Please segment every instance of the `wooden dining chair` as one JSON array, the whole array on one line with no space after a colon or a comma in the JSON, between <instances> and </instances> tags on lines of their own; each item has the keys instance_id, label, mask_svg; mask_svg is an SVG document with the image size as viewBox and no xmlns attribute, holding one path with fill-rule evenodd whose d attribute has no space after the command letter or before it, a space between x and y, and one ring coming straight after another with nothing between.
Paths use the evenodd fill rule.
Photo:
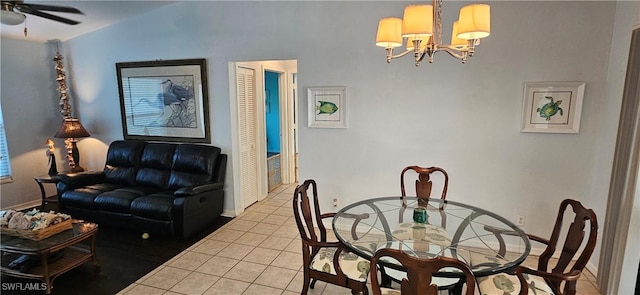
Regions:
<instances>
[{"instance_id":1,"label":"wooden dining chair","mask_svg":"<svg viewBox=\"0 0 640 295\"><path fill-rule=\"evenodd\" d=\"M394 294L401 295L433 295L438 294L439 286L433 283L433 275L444 268L456 268L463 272L467 287L465 295L473 295L475 292L475 278L468 265L459 260L447 257L440 256L433 258L420 258L414 257L400 250L394 249L384 248L377 251L371 260L370 271L370 280L373 295L389 295ZM384 257L390 257L396 260L402 265L406 272L407 276L403 278L400 284L400 290L381 288L377 276L377 270L379 262Z\"/></svg>"},{"instance_id":2,"label":"wooden dining chair","mask_svg":"<svg viewBox=\"0 0 640 295\"><path fill-rule=\"evenodd\" d=\"M578 200L565 199L561 203L550 239L545 239L535 235L528 234L529 239L546 245L545 251L539 256L537 269L532 269L521 265L515 268L512 275L506 274L499 274L480 279L478 279L478 286L482 294L518 294L525 295L529 293L540 295L547 294L554 294L575 295L578 280L593 252L596 244L598 228L597 217L593 210L585 208ZM499 240L500 244L499 257L504 257L505 253L503 235L508 235L511 231L497 229L490 227L484 228L493 232ZM573 218L566 232L566 237L562 246L558 249L559 238L564 222L564 217L573 214ZM552 256L559 249L560 255L555 263Z\"/></svg>"},{"instance_id":3,"label":"wooden dining chair","mask_svg":"<svg viewBox=\"0 0 640 295\"><path fill-rule=\"evenodd\" d=\"M414 165L405 167L402 171L400 176L401 194L403 207L399 211L399 218L400 228L405 227L410 224L405 223L404 217L407 204L406 197L414 193L418 200L418 206L427 207L428 199L432 197L433 185L433 178L436 174L440 174L442 179L442 189L439 195L434 196L444 200L446 199L448 187L448 174L443 168L437 167L423 167ZM449 290L449 294L456 294L460 292L461 284L458 280L445 278L437 278L441 290ZM384 284L388 285L390 280L397 282L401 281L407 275L402 272L387 268L382 268L382 275ZM440 224L434 224L431 222L427 221L430 225L426 225L429 229L431 225L437 226L431 231L437 231L438 228L446 229L446 215L441 205L438 210L440 217ZM415 177L415 190L413 191L407 189L408 178L412 175ZM444 239L450 241L448 236Z\"/></svg>"},{"instance_id":4,"label":"wooden dining chair","mask_svg":"<svg viewBox=\"0 0 640 295\"><path fill-rule=\"evenodd\" d=\"M344 287L351 289L353 294L369 294L366 284L369 270L369 261L360 257L353 253L348 253L343 244L337 241L327 241L326 229L322 220L328 218L333 218L336 213L327 213L321 214L319 206L316 182L311 179L296 187L293 199L293 207L295 220L300 233L302 244L304 284L301 294L307 294L309 287L313 288L318 280Z\"/></svg>"},{"instance_id":5,"label":"wooden dining chair","mask_svg":"<svg viewBox=\"0 0 640 295\"><path fill-rule=\"evenodd\" d=\"M418 178L415 181L415 196L418 197L418 205L420 206L425 205L427 199L431 198L433 185L432 176L437 173L442 174L443 178L443 185L441 193L438 198L445 200L446 198L448 187L448 175L446 171L439 167L406 166L402 171L400 176L401 194L402 202L403 206L406 206L406 202L407 190L405 184L405 177L408 171L414 171ZM446 216L443 210L440 210L441 220L440 226L446 227ZM400 210L399 222L403 223L404 210Z\"/></svg>"}]
</instances>

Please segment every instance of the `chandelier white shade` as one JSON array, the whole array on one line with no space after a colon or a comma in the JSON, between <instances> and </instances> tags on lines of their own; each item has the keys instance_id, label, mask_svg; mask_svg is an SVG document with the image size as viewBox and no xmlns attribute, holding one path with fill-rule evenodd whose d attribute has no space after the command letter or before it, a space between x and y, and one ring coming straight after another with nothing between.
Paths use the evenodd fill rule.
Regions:
<instances>
[{"instance_id":1,"label":"chandelier white shade","mask_svg":"<svg viewBox=\"0 0 640 295\"><path fill-rule=\"evenodd\" d=\"M409 37L418 38L433 35L433 20L429 17L424 17L433 15L433 5L410 5L405 8L402 23L402 37Z\"/></svg>"},{"instance_id":2,"label":"chandelier white shade","mask_svg":"<svg viewBox=\"0 0 640 295\"><path fill-rule=\"evenodd\" d=\"M405 7L403 18L388 17L380 20L376 37L376 45L385 48L387 53L387 62L413 52L416 66L427 56L430 63L433 62L433 55L439 51L444 51L465 63L468 57L473 56L476 47L479 43L479 39L484 38L490 35L490 6L486 4L473 4L465 6L460 9L458 20L454 21L452 30L451 43L447 45L442 43L442 24L441 20L442 10L442 0L433 0L431 5L410 5ZM404 44L406 38L406 51L396 55L392 54L395 47L400 47Z\"/></svg>"},{"instance_id":3,"label":"chandelier white shade","mask_svg":"<svg viewBox=\"0 0 640 295\"><path fill-rule=\"evenodd\" d=\"M402 33L402 19L396 18L384 18L379 21L379 23L376 40L376 45L382 47L388 48L392 48L402 46L403 42Z\"/></svg>"},{"instance_id":4,"label":"chandelier white shade","mask_svg":"<svg viewBox=\"0 0 640 295\"><path fill-rule=\"evenodd\" d=\"M468 5L461 8L459 16L459 24L458 37L464 39L478 39L486 37L490 35L490 6L486 4L475 4L471 5Z\"/></svg>"}]
</instances>

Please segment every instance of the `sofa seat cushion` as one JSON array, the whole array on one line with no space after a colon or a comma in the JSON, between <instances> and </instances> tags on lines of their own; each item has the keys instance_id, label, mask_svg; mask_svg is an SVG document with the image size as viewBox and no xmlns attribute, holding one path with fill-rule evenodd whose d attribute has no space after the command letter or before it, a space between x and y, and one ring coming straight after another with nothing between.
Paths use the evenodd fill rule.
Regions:
<instances>
[{"instance_id":1,"label":"sofa seat cushion","mask_svg":"<svg viewBox=\"0 0 640 295\"><path fill-rule=\"evenodd\" d=\"M174 201L173 192L162 192L150 195L142 196L137 198L131 202L131 213L136 216L158 220L173 220L173 203Z\"/></svg>"},{"instance_id":2,"label":"sofa seat cushion","mask_svg":"<svg viewBox=\"0 0 640 295\"><path fill-rule=\"evenodd\" d=\"M130 209L132 201L139 197L153 193L158 190L154 188L142 187L123 187L111 191L105 192L97 196L94 201L94 208L97 210L114 212L119 213L131 213Z\"/></svg>"},{"instance_id":3,"label":"sofa seat cushion","mask_svg":"<svg viewBox=\"0 0 640 295\"><path fill-rule=\"evenodd\" d=\"M66 191L62 196L66 205L69 206L87 209L91 210L95 210L94 201L97 196L103 193L115 190L124 187L121 185L115 184L101 183L87 186L74 190Z\"/></svg>"}]
</instances>

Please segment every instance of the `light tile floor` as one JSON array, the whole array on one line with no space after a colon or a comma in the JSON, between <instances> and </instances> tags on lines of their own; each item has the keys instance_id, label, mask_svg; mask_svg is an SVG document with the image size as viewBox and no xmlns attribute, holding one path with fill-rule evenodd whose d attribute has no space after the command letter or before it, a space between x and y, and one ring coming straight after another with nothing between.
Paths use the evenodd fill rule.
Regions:
<instances>
[{"instance_id":1,"label":"light tile floor","mask_svg":"<svg viewBox=\"0 0 640 295\"><path fill-rule=\"evenodd\" d=\"M301 244L293 213L291 202L295 185L283 185L269 194L268 198L250 207L243 213L213 233L162 265L118 293L129 295L185 294L262 295L274 294L283 295L300 294L303 282ZM317 281L315 288L309 291L309 295L349 295L351 290ZM587 271L581 278L578 284L578 295L600 295L597 289L594 276ZM535 265L534 259L528 259L524 264Z\"/></svg>"}]
</instances>

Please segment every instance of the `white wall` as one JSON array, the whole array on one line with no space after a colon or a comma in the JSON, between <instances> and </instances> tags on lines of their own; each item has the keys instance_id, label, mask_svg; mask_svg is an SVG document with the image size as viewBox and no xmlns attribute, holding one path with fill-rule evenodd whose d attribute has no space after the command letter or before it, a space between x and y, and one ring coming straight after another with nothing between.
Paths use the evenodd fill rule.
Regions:
<instances>
[{"instance_id":1,"label":"white wall","mask_svg":"<svg viewBox=\"0 0 640 295\"><path fill-rule=\"evenodd\" d=\"M140 17L73 39L65 44L80 119L93 136L79 143L85 168L101 169L108 143L122 137L115 62L206 57L208 64L212 142L229 154L231 149L228 61L298 59L299 94L314 86L347 86L349 93L349 128L342 130L306 128L306 97L300 97L300 179L317 179L324 208L330 208L330 200L337 196L345 204L372 197L399 194L398 176L403 166L415 164L442 166L451 177L448 198L489 209L510 219L522 214L527 217L526 231L548 237L560 201L566 197L581 200L604 218L613 146L619 113L620 97L609 97L606 89L608 60L617 2L492 2L492 35L481 43L475 55L465 66L445 54L437 54L435 63L414 67L409 57L386 64L383 49L375 47L374 41L378 18L400 14L406 2L185 2L158 9ZM587 85L580 134L539 134L519 132L524 82L535 81L585 81ZM448 40L450 24L464 2L444 2L444 39ZM227 177L225 210L233 210L233 179ZM598 262L597 252L592 260Z\"/></svg>"},{"instance_id":2,"label":"white wall","mask_svg":"<svg viewBox=\"0 0 640 295\"><path fill-rule=\"evenodd\" d=\"M14 181L0 185L0 207L5 208L22 204L33 201L39 204L41 196L39 189L33 178L37 175L48 174L48 158L46 154L46 143L47 138L55 139L57 166L59 171L63 171L66 167L64 144L62 139L53 138L61 123L62 117L59 111L59 97L56 89L58 85L55 80L55 64L53 60L55 50L52 44L39 43L2 38L1 43L1 101ZM51 185L46 185L47 195L55 194L55 187Z\"/></svg>"}]
</instances>

